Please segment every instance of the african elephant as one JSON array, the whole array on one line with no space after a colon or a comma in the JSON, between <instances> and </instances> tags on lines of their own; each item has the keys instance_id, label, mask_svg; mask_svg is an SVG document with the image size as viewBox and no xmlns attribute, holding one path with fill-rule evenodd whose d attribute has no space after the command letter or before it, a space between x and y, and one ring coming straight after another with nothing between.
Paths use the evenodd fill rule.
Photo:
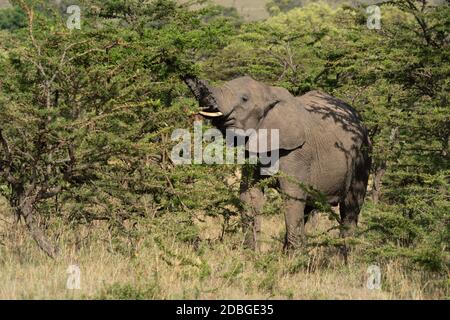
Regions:
<instances>
[{"instance_id":1,"label":"african elephant","mask_svg":"<svg viewBox=\"0 0 450 320\"><path fill-rule=\"evenodd\" d=\"M286 227L285 248L295 248L302 244L305 236L304 225L309 214L315 209L311 193L302 188L296 180L320 192L331 206L339 205L341 229L341 236L346 236L356 227L366 191L371 161L369 154L370 144L367 131L356 111L346 103L328 94L317 91L311 91L300 97L294 97L285 89L264 84L246 76L229 81L218 87L212 87L205 81L192 76L182 78L198 101L201 108L200 114L211 121L213 125L222 131L227 128L252 129L279 129L279 169L283 174L278 179L280 189L285 196L285 221ZM241 199L246 205L243 214L247 246L257 249L257 240L261 225L258 218L263 202L263 192L254 184L262 178L259 171L244 172L241 184Z\"/></svg>"}]
</instances>

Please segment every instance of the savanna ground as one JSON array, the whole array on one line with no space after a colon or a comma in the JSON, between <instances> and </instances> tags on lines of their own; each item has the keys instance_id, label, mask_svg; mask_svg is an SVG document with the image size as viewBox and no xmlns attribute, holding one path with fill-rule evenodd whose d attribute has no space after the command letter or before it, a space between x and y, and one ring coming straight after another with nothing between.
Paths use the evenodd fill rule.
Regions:
<instances>
[{"instance_id":1,"label":"savanna ground","mask_svg":"<svg viewBox=\"0 0 450 320\"><path fill-rule=\"evenodd\" d=\"M242 232L233 232L233 226L237 221L229 222L230 231L223 235L223 218L199 215L196 222L201 238L194 244L182 243L175 218L168 215L149 221L139 221L134 231L136 241L118 241L107 228L97 225L94 232L92 226L69 230L69 226L61 226L53 232L60 234L61 253L58 259L52 260L40 251L25 229L11 229L12 221L3 206L1 218L0 270L0 299L215 299L219 298L228 299L438 299L448 297L448 292L441 286L436 288L432 277L427 273L404 269L400 260L381 265L382 283L380 291L367 289L368 271L369 262L359 261L357 249L353 252L346 266L336 250L325 247L310 249L307 255L301 253L290 256L281 253L284 224L282 215L263 216L261 253L241 249ZM306 227L311 238L330 229L335 225L323 214L317 212ZM72 291L65 287L69 276L67 270L70 265L78 265L81 272L81 289Z\"/></svg>"},{"instance_id":2,"label":"savanna ground","mask_svg":"<svg viewBox=\"0 0 450 320\"><path fill-rule=\"evenodd\" d=\"M81 12L80 29L69 29L67 8L76 1L12 0L10 8L0 9L0 299L73 299L275 298L286 299L448 299L450 295L450 90L450 5L421 0L396 0L381 4L381 28L369 29L365 5L343 6L340 1L270 0L267 19L249 22L239 10L215 6L183 6L176 0L78 0ZM339 217L325 206L319 193L313 192L322 211L308 225L308 245L289 256L282 253L283 223L281 196L276 192L269 192L263 216L263 251L258 253L242 249L243 236L238 212L241 207L235 166L211 165L174 166L169 157L176 142L170 139L173 130L193 128L199 107L181 78L191 73L216 85L242 75L286 89L296 96L318 89L349 102L361 114L373 144L370 189L363 208L357 235L346 240L353 250L346 265L337 252L343 241L337 236ZM381 268L381 290L367 289L370 265ZM67 290L68 271L79 265L81 290Z\"/></svg>"}]
</instances>

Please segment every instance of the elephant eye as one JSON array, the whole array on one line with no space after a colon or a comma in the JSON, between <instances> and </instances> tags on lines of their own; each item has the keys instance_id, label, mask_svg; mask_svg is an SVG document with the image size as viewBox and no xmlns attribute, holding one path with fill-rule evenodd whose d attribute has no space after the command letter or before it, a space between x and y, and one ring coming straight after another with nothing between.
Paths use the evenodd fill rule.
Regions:
<instances>
[{"instance_id":1,"label":"elephant eye","mask_svg":"<svg viewBox=\"0 0 450 320\"><path fill-rule=\"evenodd\" d=\"M243 95L241 98L241 99L243 102L247 102L249 99L250 98L246 95Z\"/></svg>"}]
</instances>

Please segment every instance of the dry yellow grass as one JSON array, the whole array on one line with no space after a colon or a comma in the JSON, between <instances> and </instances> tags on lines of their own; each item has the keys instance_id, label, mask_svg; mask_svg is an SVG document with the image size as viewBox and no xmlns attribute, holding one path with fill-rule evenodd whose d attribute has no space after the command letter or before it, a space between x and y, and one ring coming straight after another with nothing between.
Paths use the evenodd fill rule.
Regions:
<instances>
[{"instance_id":1,"label":"dry yellow grass","mask_svg":"<svg viewBox=\"0 0 450 320\"><path fill-rule=\"evenodd\" d=\"M161 224L156 225L142 221L138 226L139 237L131 245L124 240L126 248L133 247L132 251L118 250L108 229L100 224L90 227L79 227L74 234L68 227L61 227L59 241L62 251L58 259L52 261L39 251L24 229L14 230L11 226L10 216L2 211L0 227L0 299L106 299L110 298L127 299L273 299L426 299L443 298L441 291L430 292L425 290L427 284L422 274L405 272L396 262L382 266L382 290L370 290L366 288L367 274L367 264L357 263L351 259L346 267L337 255L323 249L315 249L305 261L303 256L287 256L279 252L281 245L277 239L283 231L283 218L274 216L263 218L263 253L254 253L240 248L241 233L227 234L222 242L218 240L221 233L221 222L219 218L203 217L204 222L196 222L203 240L198 247L177 240L175 229L167 228L159 234L157 232L161 226L167 226L174 221L159 219ZM81 273L81 290L68 290L66 286L68 265L79 265ZM323 216L317 215L309 226L322 230L330 226L330 222Z\"/></svg>"}]
</instances>

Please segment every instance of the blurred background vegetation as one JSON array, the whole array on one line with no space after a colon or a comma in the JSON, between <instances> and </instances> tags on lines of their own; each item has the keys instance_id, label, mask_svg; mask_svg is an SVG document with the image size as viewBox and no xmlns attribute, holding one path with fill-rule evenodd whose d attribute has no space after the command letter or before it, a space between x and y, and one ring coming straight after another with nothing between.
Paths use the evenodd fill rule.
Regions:
<instances>
[{"instance_id":1,"label":"blurred background vegetation","mask_svg":"<svg viewBox=\"0 0 450 320\"><path fill-rule=\"evenodd\" d=\"M449 161L450 127L449 107L450 69L450 9L447 2L395 0L381 4L381 29L367 29L365 3L340 1L272 0L265 3L264 19L242 16L242 10L201 1L142 0L115 0L43 1L17 0L0 10L0 184L2 228L0 237L0 264L12 263L29 252L13 230L25 230L21 237L29 236L49 256L56 258L69 247L79 250L106 233L109 252L134 259L139 255L140 241L148 238L168 261L179 257L168 249L176 242L193 251L190 259L180 260L199 269L199 277L208 277L211 272L203 247L213 244L227 247L228 253L240 250L238 174L237 166L172 166L169 156L172 145L170 136L174 128L192 128L197 106L179 77L189 70L216 84L243 75L250 75L258 80L284 87L297 96L314 89L326 91L352 104L362 115L371 135L374 161L367 200L363 209L358 236L353 239L355 263L398 264L407 274L413 270L423 273L428 290L437 290L440 297L449 297L450 241ZM331 223L326 230L310 237L309 245L287 270L310 269L311 253L318 248L334 248L336 237L330 230L335 224ZM277 286L271 265L282 265L282 257L271 260L281 247L281 234L270 239L270 253L249 259L255 262L254 268L264 271L263 291ZM102 297L161 297L153 286L142 291L128 287L112 286ZM66 7L77 3L81 8L81 29L68 30ZM281 215L280 200L275 190L268 191L267 219ZM234 255L231 270L224 277L226 285L244 267ZM218 233L208 239L202 232L202 225L218 227ZM332 259L325 254L321 259Z\"/></svg>"}]
</instances>

